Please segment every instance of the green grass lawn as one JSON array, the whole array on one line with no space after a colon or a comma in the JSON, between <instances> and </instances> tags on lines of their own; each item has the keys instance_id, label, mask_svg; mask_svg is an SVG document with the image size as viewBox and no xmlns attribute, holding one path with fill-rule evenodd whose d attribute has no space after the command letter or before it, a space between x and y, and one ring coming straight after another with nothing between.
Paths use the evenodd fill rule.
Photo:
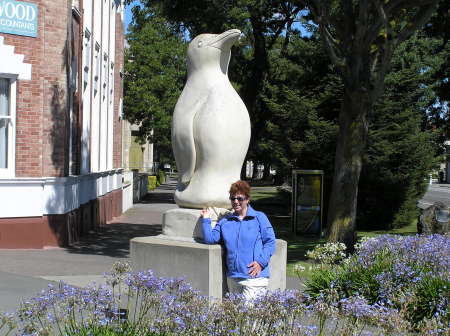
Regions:
<instances>
[{"instance_id":1,"label":"green grass lawn","mask_svg":"<svg viewBox=\"0 0 450 336\"><path fill-rule=\"evenodd\" d=\"M414 235L418 233L417 230L417 220L416 220L407 226L397 229L385 230L363 231L357 231L358 237L358 238L363 237L374 237L383 234L387 234L408 235Z\"/></svg>"},{"instance_id":2,"label":"green grass lawn","mask_svg":"<svg viewBox=\"0 0 450 336\"><path fill-rule=\"evenodd\" d=\"M294 267L299 264L306 268L306 271L302 273L302 276L307 278L310 274L309 269L312 264L305 255L308 250L312 250L317 244L321 244L326 242L325 238L316 236L297 235L292 231L291 214L291 201L290 194L278 192L274 186L253 186L251 194L251 204L256 210L263 211L269 218L275 230L276 237L287 241L288 246L287 255L287 276L297 277ZM358 231L357 233L359 238L364 237L373 237L383 234L394 234L409 235L417 233L416 223L411 223L411 225L399 229L371 231Z\"/></svg>"}]
</instances>

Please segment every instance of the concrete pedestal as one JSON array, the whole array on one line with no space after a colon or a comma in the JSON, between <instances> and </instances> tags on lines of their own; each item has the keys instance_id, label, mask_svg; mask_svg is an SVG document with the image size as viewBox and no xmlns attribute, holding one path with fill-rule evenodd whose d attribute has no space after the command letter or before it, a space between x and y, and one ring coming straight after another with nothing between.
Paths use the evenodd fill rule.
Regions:
<instances>
[{"instance_id":1,"label":"concrete pedestal","mask_svg":"<svg viewBox=\"0 0 450 336\"><path fill-rule=\"evenodd\" d=\"M205 295L211 296L215 298L221 298L223 293L226 289L226 280L224 276L224 272L225 268L223 264L222 249L221 245L208 245L194 242L171 239L166 236L161 235L153 237L141 237L132 239L130 247L132 262L134 271L146 270L150 269L154 271L155 275L163 277L183 277L195 288L199 290Z\"/></svg>"},{"instance_id":2,"label":"concrete pedestal","mask_svg":"<svg viewBox=\"0 0 450 336\"><path fill-rule=\"evenodd\" d=\"M201 243L203 237L199 219L201 210L193 209L181 209L169 209L163 216L163 234L158 236L133 238L130 242L131 257L134 271L153 270L156 275L162 277L183 277L195 288L199 290L205 295L220 299L227 290L226 280L225 249L220 245L209 245ZM284 290L286 286L286 274L287 244L285 240L276 239L276 250L269 264L271 277L269 283L269 290L279 289ZM216 210L216 218L213 218L213 225L227 209L220 209Z\"/></svg>"},{"instance_id":3,"label":"concrete pedestal","mask_svg":"<svg viewBox=\"0 0 450 336\"><path fill-rule=\"evenodd\" d=\"M224 264L225 259L224 254L224 250L221 245L208 245L195 242L178 240L163 235L152 237L141 237L132 239L130 243L131 257L134 271L148 270L149 269L153 270L157 276L168 277L183 277L195 288L199 290L205 295L220 299L227 290L225 272L226 268ZM269 283L269 290L279 289L284 290L286 287L286 267L287 245L286 241L277 239L276 244L276 252L272 257L269 265L271 277Z\"/></svg>"}]
</instances>

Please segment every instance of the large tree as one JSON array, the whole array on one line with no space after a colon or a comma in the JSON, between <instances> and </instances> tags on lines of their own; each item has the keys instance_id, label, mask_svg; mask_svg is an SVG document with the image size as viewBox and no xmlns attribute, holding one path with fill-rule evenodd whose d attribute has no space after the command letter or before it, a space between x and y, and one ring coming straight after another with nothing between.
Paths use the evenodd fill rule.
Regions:
<instances>
[{"instance_id":1,"label":"large tree","mask_svg":"<svg viewBox=\"0 0 450 336\"><path fill-rule=\"evenodd\" d=\"M370 119L367 148L364 158L358 193L358 202L357 225L366 229L386 229L408 225L418 216L417 202L427 189L428 179L424 177L437 166L439 147L439 137L442 132L442 128L430 127L430 111L438 108L436 105L440 84L435 78L446 58L445 52L441 51L441 39L426 37L421 31L399 46L394 54L390 73L386 76L384 93L374 106L374 112Z\"/></svg>"},{"instance_id":2,"label":"large tree","mask_svg":"<svg viewBox=\"0 0 450 336\"><path fill-rule=\"evenodd\" d=\"M441 51L441 38L427 38L422 31L399 46L393 56L391 69L385 80L385 94L375 103L374 112L370 117L370 126L366 153L363 157L363 165L358 192L357 215L357 227L367 229L382 229L404 226L417 217L417 201L423 195L427 182L424 178L436 163L437 136L440 129L428 129L429 110L434 108L440 82L434 80L445 60L445 51ZM278 172L289 173L292 168L313 169L324 169L326 181L324 202L328 200L332 177L336 140L337 118L342 95L342 82L336 74L320 41L315 34L309 37L293 36L286 50L281 47L282 41L269 53L271 71L263 99L264 108L268 109L270 117L266 122L266 132L257 142L258 147L271 153L271 162Z\"/></svg>"},{"instance_id":3,"label":"large tree","mask_svg":"<svg viewBox=\"0 0 450 336\"><path fill-rule=\"evenodd\" d=\"M385 76L388 71L394 50L427 22L436 9L438 0L360 0L356 1L346 0L306 0L313 19L318 25L321 36L331 60L342 79L344 87L341 109L339 115L339 133L336 148L334 175L328 214L328 240L333 241L341 241L352 247L356 239L356 221L358 186L367 139L368 129L368 118L373 112L374 104L383 92Z\"/></svg>"}]
</instances>

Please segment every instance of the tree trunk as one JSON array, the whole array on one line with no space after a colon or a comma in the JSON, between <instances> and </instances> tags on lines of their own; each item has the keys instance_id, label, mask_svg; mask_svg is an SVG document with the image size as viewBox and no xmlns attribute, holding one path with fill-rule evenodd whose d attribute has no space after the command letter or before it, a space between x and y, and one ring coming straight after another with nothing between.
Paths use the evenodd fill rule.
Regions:
<instances>
[{"instance_id":1,"label":"tree trunk","mask_svg":"<svg viewBox=\"0 0 450 336\"><path fill-rule=\"evenodd\" d=\"M266 162L264 162L263 179L263 180L267 181L271 180L270 169L270 163Z\"/></svg>"},{"instance_id":2,"label":"tree trunk","mask_svg":"<svg viewBox=\"0 0 450 336\"><path fill-rule=\"evenodd\" d=\"M246 180L247 176L246 175L247 159L246 161L245 159L241 167L240 180Z\"/></svg>"},{"instance_id":3,"label":"tree trunk","mask_svg":"<svg viewBox=\"0 0 450 336\"><path fill-rule=\"evenodd\" d=\"M258 163L257 161L253 161L253 167L252 176L252 180L256 180L258 176Z\"/></svg>"},{"instance_id":4,"label":"tree trunk","mask_svg":"<svg viewBox=\"0 0 450 336\"><path fill-rule=\"evenodd\" d=\"M357 204L358 186L362 165L362 160L366 145L368 128L367 117L372 106L369 96L366 90L360 89L364 85L355 85L358 89L345 89L339 120L339 134L337 142L333 183L329 206L328 219L328 241L345 243L349 249L352 249L356 240L356 212Z\"/></svg>"}]
</instances>

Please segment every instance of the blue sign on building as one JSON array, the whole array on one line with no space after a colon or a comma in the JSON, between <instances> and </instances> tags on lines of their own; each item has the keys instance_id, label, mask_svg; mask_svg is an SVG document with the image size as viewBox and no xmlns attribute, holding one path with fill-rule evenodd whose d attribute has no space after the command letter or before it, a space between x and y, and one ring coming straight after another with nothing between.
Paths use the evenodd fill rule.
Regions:
<instances>
[{"instance_id":1,"label":"blue sign on building","mask_svg":"<svg viewBox=\"0 0 450 336\"><path fill-rule=\"evenodd\" d=\"M36 37L38 29L38 9L36 4L25 2L10 0L0 0L0 32L24 36Z\"/></svg>"}]
</instances>

